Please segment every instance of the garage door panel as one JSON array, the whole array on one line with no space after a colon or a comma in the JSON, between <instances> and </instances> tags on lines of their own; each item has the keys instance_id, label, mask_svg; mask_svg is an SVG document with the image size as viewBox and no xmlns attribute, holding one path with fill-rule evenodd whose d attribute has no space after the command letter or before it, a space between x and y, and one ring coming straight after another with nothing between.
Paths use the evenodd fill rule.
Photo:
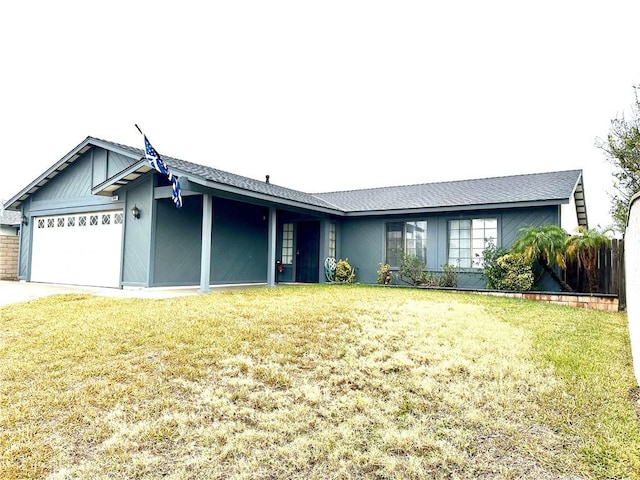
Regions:
<instances>
[{"instance_id":1,"label":"garage door panel","mask_svg":"<svg viewBox=\"0 0 640 480\"><path fill-rule=\"evenodd\" d=\"M32 252L31 281L40 282L100 286L119 287L120 264L122 245L122 231L123 215L121 211L110 212L94 212L61 216L41 217L35 218Z\"/></svg>"}]
</instances>

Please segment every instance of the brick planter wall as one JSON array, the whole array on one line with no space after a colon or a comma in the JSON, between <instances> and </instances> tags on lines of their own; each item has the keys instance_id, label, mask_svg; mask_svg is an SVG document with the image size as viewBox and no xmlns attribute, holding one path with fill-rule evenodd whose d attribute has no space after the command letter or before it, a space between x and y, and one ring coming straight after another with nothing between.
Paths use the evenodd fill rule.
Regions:
<instances>
[{"instance_id":1,"label":"brick planter wall","mask_svg":"<svg viewBox=\"0 0 640 480\"><path fill-rule=\"evenodd\" d=\"M566 293L534 292L490 292L477 292L492 295L539 301L545 303L565 305L574 307L612 311L619 311L618 295L604 294Z\"/></svg>"},{"instance_id":2,"label":"brick planter wall","mask_svg":"<svg viewBox=\"0 0 640 480\"><path fill-rule=\"evenodd\" d=\"M0 280L17 280L18 266L18 250L19 236L10 236L0 235Z\"/></svg>"}]
</instances>

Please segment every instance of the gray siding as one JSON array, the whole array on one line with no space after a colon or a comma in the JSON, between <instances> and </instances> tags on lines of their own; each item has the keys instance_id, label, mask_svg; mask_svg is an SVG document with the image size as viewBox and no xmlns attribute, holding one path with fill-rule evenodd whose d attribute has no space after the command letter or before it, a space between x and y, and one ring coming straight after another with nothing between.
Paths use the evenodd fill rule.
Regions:
<instances>
[{"instance_id":1,"label":"gray siding","mask_svg":"<svg viewBox=\"0 0 640 480\"><path fill-rule=\"evenodd\" d=\"M202 196L189 196L183 198L183 208L177 209L171 199L161 199L156 201L154 238L153 271L153 286L176 285L198 285L200 278Z\"/></svg>"},{"instance_id":2,"label":"gray siding","mask_svg":"<svg viewBox=\"0 0 640 480\"><path fill-rule=\"evenodd\" d=\"M427 258L427 271L438 272L448 262L448 221L454 219L494 217L498 219L498 244L508 249L518 235L518 229L530 225L559 224L558 206L514 209L502 211L498 210L395 217L356 218L343 220L340 229L340 254L342 258L348 258L351 265L357 268L357 281L363 283L376 283L378 264L385 262L385 239L386 223L398 221L427 220L428 243ZM459 273L457 286L465 288L483 288L487 285L480 271L466 270Z\"/></svg>"},{"instance_id":3,"label":"gray siding","mask_svg":"<svg viewBox=\"0 0 640 480\"><path fill-rule=\"evenodd\" d=\"M126 192L125 225L122 277L122 285L150 286L151 237L153 214L153 191L152 176L148 177ZM140 219L134 219L130 211L136 205L141 211Z\"/></svg>"},{"instance_id":4,"label":"gray siding","mask_svg":"<svg viewBox=\"0 0 640 480\"><path fill-rule=\"evenodd\" d=\"M84 154L54 178L32 195L32 202L44 201L48 201L60 199L67 201L84 197L92 197L91 193L92 181L92 170L91 151Z\"/></svg>"},{"instance_id":5,"label":"gray siding","mask_svg":"<svg viewBox=\"0 0 640 480\"><path fill-rule=\"evenodd\" d=\"M341 222L339 247L340 257L347 260L356 270L356 280L361 283L376 283L378 264L385 261L385 220L380 218L356 218Z\"/></svg>"},{"instance_id":6,"label":"gray siding","mask_svg":"<svg viewBox=\"0 0 640 480\"><path fill-rule=\"evenodd\" d=\"M115 152L109 151L99 147L95 147L85 154L91 158L93 163L92 174L92 186L97 185L112 177L134 163L138 160Z\"/></svg>"},{"instance_id":7,"label":"gray siding","mask_svg":"<svg viewBox=\"0 0 640 480\"><path fill-rule=\"evenodd\" d=\"M107 178L110 178L128 167L137 161L139 159L133 159L127 156L122 155L114 152L109 151L107 161Z\"/></svg>"},{"instance_id":8,"label":"gray siding","mask_svg":"<svg viewBox=\"0 0 640 480\"><path fill-rule=\"evenodd\" d=\"M101 148L95 147L90 151L84 154L91 157L93 162L92 181L92 186L98 185L98 184L103 182L107 179L108 157L108 151Z\"/></svg>"},{"instance_id":9,"label":"gray siding","mask_svg":"<svg viewBox=\"0 0 640 480\"><path fill-rule=\"evenodd\" d=\"M267 243L268 235L268 208L219 198L213 198L213 217L211 279L212 284L267 282L268 247Z\"/></svg>"},{"instance_id":10,"label":"gray siding","mask_svg":"<svg viewBox=\"0 0 640 480\"><path fill-rule=\"evenodd\" d=\"M267 208L220 198L213 198L212 252L211 257L211 284L257 283L267 282ZM153 286L172 285L194 285L200 282L202 200L202 196L189 196L183 198L183 208L177 209L169 198L156 201L156 231L153 259Z\"/></svg>"},{"instance_id":11,"label":"gray siding","mask_svg":"<svg viewBox=\"0 0 640 480\"><path fill-rule=\"evenodd\" d=\"M22 225L20 234L19 253L19 257L18 280L27 280L29 277L29 263L31 247L31 240L33 225L33 221L30 221L28 225ZM30 198L29 197L22 206L22 213L28 217L29 217Z\"/></svg>"},{"instance_id":12,"label":"gray siding","mask_svg":"<svg viewBox=\"0 0 640 480\"><path fill-rule=\"evenodd\" d=\"M559 208L556 206L548 207L537 207L517 209L506 211L502 213L502 246L510 247L519 235L519 229L529 226L554 225L559 225L560 220L559 215Z\"/></svg>"},{"instance_id":13,"label":"gray siding","mask_svg":"<svg viewBox=\"0 0 640 480\"><path fill-rule=\"evenodd\" d=\"M94 155L91 150L81 156L31 196L30 211L32 215L43 215L105 209L119 209L124 207L124 201L113 202L109 196L92 195L91 190L95 170L93 162L97 162L99 169L103 168L101 156L99 151Z\"/></svg>"}]
</instances>

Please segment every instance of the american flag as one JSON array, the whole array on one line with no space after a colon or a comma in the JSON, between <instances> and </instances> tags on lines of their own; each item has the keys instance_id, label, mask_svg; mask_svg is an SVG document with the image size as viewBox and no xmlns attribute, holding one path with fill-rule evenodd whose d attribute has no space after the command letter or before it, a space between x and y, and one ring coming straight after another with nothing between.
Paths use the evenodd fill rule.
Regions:
<instances>
[{"instance_id":1,"label":"american flag","mask_svg":"<svg viewBox=\"0 0 640 480\"><path fill-rule=\"evenodd\" d=\"M182 208L182 202L180 184L177 177L172 174L168 167L154 148L150 143L144 134L145 152L146 158L154 169L166 177L172 184L172 195L173 201L177 208Z\"/></svg>"}]
</instances>

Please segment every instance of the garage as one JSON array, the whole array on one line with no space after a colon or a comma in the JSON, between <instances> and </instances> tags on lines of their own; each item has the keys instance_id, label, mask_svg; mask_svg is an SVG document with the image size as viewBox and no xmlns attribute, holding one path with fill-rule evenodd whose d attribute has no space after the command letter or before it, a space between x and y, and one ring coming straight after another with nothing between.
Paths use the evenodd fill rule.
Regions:
<instances>
[{"instance_id":1,"label":"garage","mask_svg":"<svg viewBox=\"0 0 640 480\"><path fill-rule=\"evenodd\" d=\"M30 281L37 282L112 287L119 287L122 244L122 229L124 216L122 211L100 211L94 212L37 217L33 218L33 234L31 272Z\"/></svg>"}]
</instances>

